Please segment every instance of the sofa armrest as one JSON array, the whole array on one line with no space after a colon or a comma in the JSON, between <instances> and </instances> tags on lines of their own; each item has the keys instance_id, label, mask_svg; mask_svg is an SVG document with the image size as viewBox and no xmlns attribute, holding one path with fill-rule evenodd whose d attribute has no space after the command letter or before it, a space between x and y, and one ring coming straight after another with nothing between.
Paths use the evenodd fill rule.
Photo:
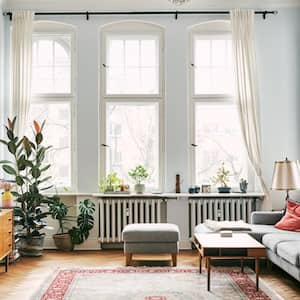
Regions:
<instances>
[{"instance_id":1,"label":"sofa armrest","mask_svg":"<svg viewBox=\"0 0 300 300\"><path fill-rule=\"evenodd\" d=\"M282 212L276 212L258 211L254 211L251 215L251 224L273 225L275 225L282 217Z\"/></svg>"}]
</instances>

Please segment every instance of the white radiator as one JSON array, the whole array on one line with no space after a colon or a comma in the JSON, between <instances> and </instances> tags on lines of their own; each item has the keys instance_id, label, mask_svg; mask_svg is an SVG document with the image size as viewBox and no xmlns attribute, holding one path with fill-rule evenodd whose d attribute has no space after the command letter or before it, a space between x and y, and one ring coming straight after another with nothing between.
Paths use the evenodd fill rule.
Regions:
<instances>
[{"instance_id":1,"label":"white radiator","mask_svg":"<svg viewBox=\"0 0 300 300\"><path fill-rule=\"evenodd\" d=\"M255 206L256 198L243 198L227 198L217 199L211 198L189 199L189 229L190 237L192 236L195 226L201 223L205 222L206 219L221 221L225 220L230 221L242 220L246 222L250 223L251 212L255 210Z\"/></svg>"},{"instance_id":2,"label":"white radiator","mask_svg":"<svg viewBox=\"0 0 300 300\"><path fill-rule=\"evenodd\" d=\"M99 238L101 243L113 243L122 241L122 230L127 224L138 223L161 223L161 205L163 201L162 199L134 199L114 198L106 199L104 198L99 201Z\"/></svg>"}]
</instances>

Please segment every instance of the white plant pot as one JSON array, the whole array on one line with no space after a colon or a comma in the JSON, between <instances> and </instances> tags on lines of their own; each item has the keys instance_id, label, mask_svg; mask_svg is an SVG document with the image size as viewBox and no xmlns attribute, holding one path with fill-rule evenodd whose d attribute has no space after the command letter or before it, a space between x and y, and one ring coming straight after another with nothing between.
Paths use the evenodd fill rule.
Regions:
<instances>
[{"instance_id":1,"label":"white plant pot","mask_svg":"<svg viewBox=\"0 0 300 300\"><path fill-rule=\"evenodd\" d=\"M143 184L136 184L134 187L136 193L139 194L143 194L145 190L145 185Z\"/></svg>"}]
</instances>

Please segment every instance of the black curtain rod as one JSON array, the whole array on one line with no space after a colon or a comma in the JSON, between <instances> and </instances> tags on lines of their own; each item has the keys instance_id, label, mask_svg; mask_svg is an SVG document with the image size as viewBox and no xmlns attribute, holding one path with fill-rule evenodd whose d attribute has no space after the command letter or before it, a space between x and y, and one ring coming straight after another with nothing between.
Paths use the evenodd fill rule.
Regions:
<instances>
[{"instance_id":1,"label":"black curtain rod","mask_svg":"<svg viewBox=\"0 0 300 300\"><path fill-rule=\"evenodd\" d=\"M87 12L79 11L73 11L69 12L35 12L35 15L84 15L88 21L91 15L174 15L176 20L178 17L178 15L192 15L190 14L199 15L225 15L230 13L230 11L85 11ZM271 11L265 10L263 11L255 11L255 14L262 15L264 20L269 13L275 15L279 12L275 10ZM3 15L8 16L12 19L12 12L4 12Z\"/></svg>"}]
</instances>

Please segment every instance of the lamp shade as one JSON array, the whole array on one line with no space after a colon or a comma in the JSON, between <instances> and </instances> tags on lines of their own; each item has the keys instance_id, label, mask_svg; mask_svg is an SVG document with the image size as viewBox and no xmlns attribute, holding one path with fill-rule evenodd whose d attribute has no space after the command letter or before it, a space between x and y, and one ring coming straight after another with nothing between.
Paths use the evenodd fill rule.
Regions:
<instances>
[{"instance_id":1,"label":"lamp shade","mask_svg":"<svg viewBox=\"0 0 300 300\"><path fill-rule=\"evenodd\" d=\"M295 190L300 189L300 166L298 161L295 161L286 160L282 161L277 161L274 163L274 167L272 183L271 189L278 190Z\"/></svg>"}]
</instances>

